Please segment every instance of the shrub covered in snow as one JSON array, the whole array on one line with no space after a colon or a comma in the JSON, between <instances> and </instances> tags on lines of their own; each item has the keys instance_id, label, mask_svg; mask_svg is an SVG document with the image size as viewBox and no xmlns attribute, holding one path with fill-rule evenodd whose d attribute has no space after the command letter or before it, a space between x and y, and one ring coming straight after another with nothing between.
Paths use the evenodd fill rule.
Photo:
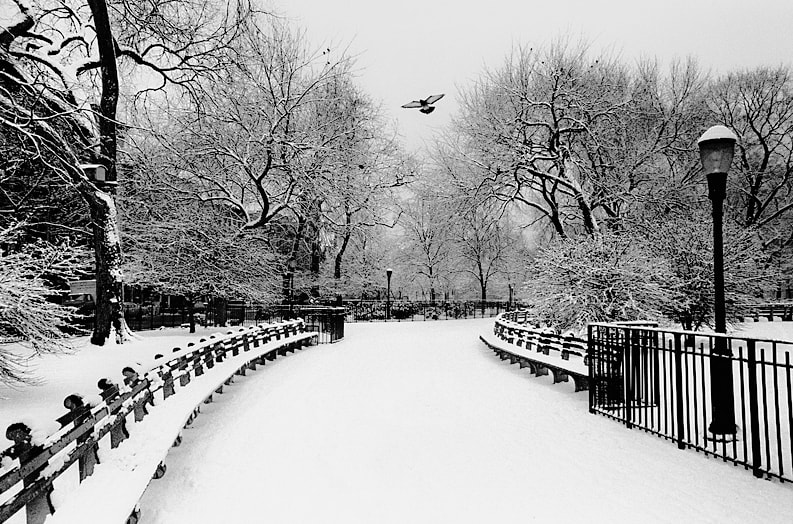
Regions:
<instances>
[{"instance_id":1,"label":"shrub covered in snow","mask_svg":"<svg viewBox=\"0 0 793 524\"><path fill-rule=\"evenodd\" d=\"M75 314L73 309L60 305L48 299L59 293L52 288L52 280L71 275L79 264L79 252L67 246L54 246L40 241L32 244L26 244L23 249L17 251L9 250L0 252L0 339L17 342L13 344L0 344L0 383L17 383L30 380L24 369L32 350L34 354L61 352L70 349L64 338L66 334L64 329L70 328L69 323ZM0 245L7 246L12 244L18 232L18 228L13 227L0 230Z\"/></svg>"}]
</instances>

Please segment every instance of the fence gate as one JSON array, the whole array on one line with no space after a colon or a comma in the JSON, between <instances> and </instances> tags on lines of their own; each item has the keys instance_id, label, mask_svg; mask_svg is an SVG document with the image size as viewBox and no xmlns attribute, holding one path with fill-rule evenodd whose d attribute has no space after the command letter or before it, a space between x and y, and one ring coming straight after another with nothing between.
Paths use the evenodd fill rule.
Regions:
<instances>
[{"instance_id":1,"label":"fence gate","mask_svg":"<svg viewBox=\"0 0 793 524\"><path fill-rule=\"evenodd\" d=\"M598 329L594 324L589 330L588 356L590 365L590 412L596 412L619 420L631 427L635 420L644 418L650 409L657 405L659 394L659 366L658 337L654 331L631 328Z\"/></svg>"}]
</instances>

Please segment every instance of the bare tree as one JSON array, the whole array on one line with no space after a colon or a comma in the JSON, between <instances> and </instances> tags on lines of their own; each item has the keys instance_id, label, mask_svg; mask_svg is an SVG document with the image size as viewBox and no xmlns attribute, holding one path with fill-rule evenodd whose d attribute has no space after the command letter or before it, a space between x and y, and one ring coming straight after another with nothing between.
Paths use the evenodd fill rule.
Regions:
<instances>
[{"instance_id":1,"label":"bare tree","mask_svg":"<svg viewBox=\"0 0 793 524\"><path fill-rule=\"evenodd\" d=\"M522 207L552 226L555 233L562 237L599 234L604 227L618 227L625 215L638 210L668 180L687 180L695 171L694 143L704 109L702 98L704 79L694 61L674 62L667 77L661 76L655 62L644 62L633 72L608 55L593 56L585 45L561 40L542 50L517 48L500 69L486 73L478 83L464 93L462 115L456 122L456 133L447 146L447 156L456 151L459 158L476 168L457 171L470 179L462 184L486 198Z\"/></svg>"},{"instance_id":2,"label":"bare tree","mask_svg":"<svg viewBox=\"0 0 793 524\"><path fill-rule=\"evenodd\" d=\"M500 275L506 276L511 268L510 259L518 259L522 241L514 232L507 221L503 218L499 208L491 203L481 206L461 216L456 228L455 250L460 260L458 271L470 277L479 287L481 300L486 300L488 295L488 287L492 280Z\"/></svg>"},{"instance_id":3,"label":"bare tree","mask_svg":"<svg viewBox=\"0 0 793 524\"><path fill-rule=\"evenodd\" d=\"M731 177L736 190L731 202L733 209L740 210L740 222L746 226L758 228L763 235L765 245L777 250L783 247L793 245L793 230L791 226L793 214L793 74L789 65L775 68L762 68L726 74L713 83L710 106L715 118L735 131L739 139L733 170L737 176Z\"/></svg>"},{"instance_id":4,"label":"bare tree","mask_svg":"<svg viewBox=\"0 0 793 524\"><path fill-rule=\"evenodd\" d=\"M15 13L0 35L0 119L5 133L15 136L28 156L69 182L87 203L92 218L97 287L97 306L92 343L102 345L110 334L112 324L120 341L125 340L126 330L121 309L121 259L114 185L117 180L118 126L118 105L120 89L120 64L146 68L161 81L141 90L145 92L169 84L187 87L199 76L214 73L251 11L242 3L226 8L216 8L209 0L196 2L173 2L162 0L140 4L136 2L95 0L62 0L42 1L12 0ZM106 171L106 184L97 184L79 167L85 163L101 164Z\"/></svg>"},{"instance_id":5,"label":"bare tree","mask_svg":"<svg viewBox=\"0 0 793 524\"><path fill-rule=\"evenodd\" d=\"M452 253L454 238L452 218L439 200L432 199L423 194L406 206L401 222L404 232L405 247L401 262L422 279L429 289L429 299L433 302L436 298L436 293L444 279L451 274Z\"/></svg>"}]
</instances>

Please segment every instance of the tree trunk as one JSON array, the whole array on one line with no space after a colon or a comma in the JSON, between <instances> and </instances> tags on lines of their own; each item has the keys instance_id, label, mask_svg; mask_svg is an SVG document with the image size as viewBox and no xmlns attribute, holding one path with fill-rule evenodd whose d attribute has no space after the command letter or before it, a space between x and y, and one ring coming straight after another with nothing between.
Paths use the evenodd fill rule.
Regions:
<instances>
[{"instance_id":1,"label":"tree trunk","mask_svg":"<svg viewBox=\"0 0 793 524\"><path fill-rule=\"evenodd\" d=\"M121 252L113 185L109 185L89 199L93 224L97 288L95 324L91 342L100 346L109 337L112 325L116 330L117 343L122 343L129 339L129 332L123 318ZM115 52L115 45L105 0L89 0L88 4L92 12L101 64L101 79L102 87L99 108L99 161L106 169L106 181L116 183L117 131L116 121L119 92L118 73Z\"/></svg>"},{"instance_id":2,"label":"tree trunk","mask_svg":"<svg viewBox=\"0 0 793 524\"><path fill-rule=\"evenodd\" d=\"M96 345L103 345L110 335L112 326L116 331L116 343L122 343L130 339L129 332L123 317L123 305L121 299L122 282L121 255L115 204L111 196L96 190L89 200L93 223L94 248L96 269L96 312L94 322L94 331L90 341Z\"/></svg>"},{"instance_id":3,"label":"tree trunk","mask_svg":"<svg viewBox=\"0 0 793 524\"><path fill-rule=\"evenodd\" d=\"M351 229L349 229L350 221L350 215L348 212L347 217L347 228L346 228L342 243L338 252L335 257L334 264L334 279L340 280L341 276L341 267L343 256L349 243L351 236Z\"/></svg>"},{"instance_id":4,"label":"tree trunk","mask_svg":"<svg viewBox=\"0 0 793 524\"><path fill-rule=\"evenodd\" d=\"M195 333L196 324L195 323L195 319L194 312L195 314L194 303L194 297L189 295L186 297L187 305L187 310L189 326L189 330L190 334Z\"/></svg>"}]
</instances>

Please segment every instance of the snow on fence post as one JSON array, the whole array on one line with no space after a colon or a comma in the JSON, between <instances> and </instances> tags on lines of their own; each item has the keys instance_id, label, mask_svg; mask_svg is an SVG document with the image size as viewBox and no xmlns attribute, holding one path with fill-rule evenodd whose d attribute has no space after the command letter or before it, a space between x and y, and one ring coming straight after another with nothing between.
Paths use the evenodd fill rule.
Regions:
<instances>
[{"instance_id":1,"label":"snow on fence post","mask_svg":"<svg viewBox=\"0 0 793 524\"><path fill-rule=\"evenodd\" d=\"M83 427L90 423L92 425L90 408L85 403L84 399L79 394L73 394L66 397L63 402L64 407L69 411L64 415L55 419L64 427L71 425L78 430L79 435L76 440L78 453L80 448L90 440L89 427ZM92 474L95 466L99 461L97 455L98 445L94 443L84 452L79 454L78 463L80 482Z\"/></svg>"},{"instance_id":2,"label":"snow on fence post","mask_svg":"<svg viewBox=\"0 0 793 524\"><path fill-rule=\"evenodd\" d=\"M19 422L9 425L6 431L6 437L14 442L13 446L0 453L0 459L7 457L14 460L18 460L21 468L41 454L43 450L42 446L31 444L32 436L30 427L23 423ZM27 524L43 524L47 518L54 510L51 500L52 488L52 483L46 483L39 488L29 494L23 499ZM26 474L23 478L23 489L32 488L41 483L38 478L45 466L41 466ZM0 510L0 522L4 522L16 512L21 505L18 503L12 506L4 505Z\"/></svg>"},{"instance_id":3,"label":"snow on fence post","mask_svg":"<svg viewBox=\"0 0 793 524\"><path fill-rule=\"evenodd\" d=\"M116 417L116 420L111 422L110 437L111 449L115 448L129 436L126 426L125 418L118 415L122 405L120 402L115 402L120 396L120 392L119 387L108 378L103 378L98 381L97 385L100 390L100 395L104 402L108 404L110 417Z\"/></svg>"}]
</instances>

